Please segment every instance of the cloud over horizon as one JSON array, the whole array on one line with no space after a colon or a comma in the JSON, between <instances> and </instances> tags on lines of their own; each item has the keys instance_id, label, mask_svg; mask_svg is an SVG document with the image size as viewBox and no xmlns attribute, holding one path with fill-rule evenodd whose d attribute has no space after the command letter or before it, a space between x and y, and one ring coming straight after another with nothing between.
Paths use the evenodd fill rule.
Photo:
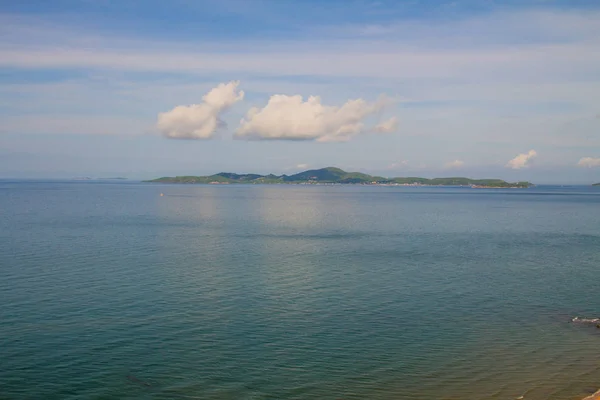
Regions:
<instances>
[{"instance_id":1,"label":"cloud over horizon","mask_svg":"<svg viewBox=\"0 0 600 400\"><path fill-rule=\"evenodd\" d=\"M403 169L408 167L409 165L408 161L407 160L403 160L401 161L392 163L386 168L389 169Z\"/></svg>"},{"instance_id":2,"label":"cloud over horizon","mask_svg":"<svg viewBox=\"0 0 600 400\"><path fill-rule=\"evenodd\" d=\"M527 153L523 153L519 154L514 158L509 161L506 165L506 167L514 169L520 169L525 168L530 166L530 162L537 157L537 152L532 149Z\"/></svg>"},{"instance_id":3,"label":"cloud over horizon","mask_svg":"<svg viewBox=\"0 0 600 400\"><path fill-rule=\"evenodd\" d=\"M447 169L454 169L462 167L465 164L464 161L459 160L456 160L446 163L444 167Z\"/></svg>"},{"instance_id":4,"label":"cloud over horizon","mask_svg":"<svg viewBox=\"0 0 600 400\"><path fill-rule=\"evenodd\" d=\"M254 107L250 109L240 123L235 135L237 138L253 140L290 140L328 142L347 141L352 137L369 131L374 128L365 128L365 119L382 110L391 101L383 95L375 103L370 103L362 99L349 100L341 106L332 106L323 104L319 96L310 96L305 102L301 95L272 95L267 104L262 108ZM385 130L393 127L394 123L393 119L385 122Z\"/></svg>"},{"instance_id":5,"label":"cloud over horizon","mask_svg":"<svg viewBox=\"0 0 600 400\"><path fill-rule=\"evenodd\" d=\"M582 157L579 161L577 165L581 167L585 167L589 168L596 167L600 167L600 158L586 157Z\"/></svg>"},{"instance_id":6,"label":"cloud over horizon","mask_svg":"<svg viewBox=\"0 0 600 400\"><path fill-rule=\"evenodd\" d=\"M209 139L213 137L218 128L224 126L224 122L220 120L220 114L225 111L237 102L244 98L244 91L237 91L240 81L232 81L228 83L221 83L203 96L203 103L184 106L178 106L167 112L159 113L158 117L157 126L159 130L165 137L175 139Z\"/></svg>"}]
</instances>

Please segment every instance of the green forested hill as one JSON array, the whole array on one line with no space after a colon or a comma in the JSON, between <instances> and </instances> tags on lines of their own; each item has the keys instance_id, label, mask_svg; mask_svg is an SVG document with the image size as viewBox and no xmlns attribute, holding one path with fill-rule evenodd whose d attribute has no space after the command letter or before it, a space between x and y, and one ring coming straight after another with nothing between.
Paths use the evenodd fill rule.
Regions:
<instances>
[{"instance_id":1,"label":"green forested hill","mask_svg":"<svg viewBox=\"0 0 600 400\"><path fill-rule=\"evenodd\" d=\"M157 178L145 182L164 183L230 184L240 183L259 184L375 184L402 185L424 185L447 186L465 186L511 188L525 188L533 185L528 182L511 183L498 179L471 179L463 177L434 178L408 177L387 178L356 172L347 172L335 167L327 167L327 168L307 170L293 175L278 175L240 174L224 172L208 176L181 176Z\"/></svg>"}]
</instances>

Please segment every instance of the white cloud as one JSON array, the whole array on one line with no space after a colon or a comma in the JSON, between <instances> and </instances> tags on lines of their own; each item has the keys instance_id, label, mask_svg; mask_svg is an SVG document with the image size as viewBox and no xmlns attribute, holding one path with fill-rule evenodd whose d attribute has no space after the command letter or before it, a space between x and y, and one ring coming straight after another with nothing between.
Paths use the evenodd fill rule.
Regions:
<instances>
[{"instance_id":1,"label":"white cloud","mask_svg":"<svg viewBox=\"0 0 600 400\"><path fill-rule=\"evenodd\" d=\"M315 140L320 142L335 141L345 141L354 136L369 131L365 128L364 120L369 116L382 109L390 100L382 96L376 103L369 103L362 99L349 100L341 106L331 106L322 104L320 96L310 96L305 102L301 95L272 95L266 106L262 108L254 107L249 110L245 118L241 120L241 124L236 133L236 137L250 139L273 140Z\"/></svg>"},{"instance_id":2,"label":"white cloud","mask_svg":"<svg viewBox=\"0 0 600 400\"><path fill-rule=\"evenodd\" d=\"M596 167L600 167L600 158L584 157L579 160L579 161L577 165L581 167L589 167L587 168Z\"/></svg>"},{"instance_id":3,"label":"white cloud","mask_svg":"<svg viewBox=\"0 0 600 400\"><path fill-rule=\"evenodd\" d=\"M228 109L235 103L243 99L244 95L244 91L238 91L237 88L239 81L232 81L228 83L222 83L217 86L204 95L202 103L176 107L170 111L158 115L157 127L167 138L188 139L208 139L212 137L219 127L225 125L219 118L221 113Z\"/></svg>"},{"instance_id":4,"label":"white cloud","mask_svg":"<svg viewBox=\"0 0 600 400\"><path fill-rule=\"evenodd\" d=\"M409 166L409 164L407 160L403 160L398 162L393 163L388 166L388 169L398 169L405 168Z\"/></svg>"},{"instance_id":5,"label":"white cloud","mask_svg":"<svg viewBox=\"0 0 600 400\"><path fill-rule=\"evenodd\" d=\"M376 125L373 129L374 132L379 133L390 133L396 131L398 127L398 119L395 117L393 117Z\"/></svg>"},{"instance_id":6,"label":"white cloud","mask_svg":"<svg viewBox=\"0 0 600 400\"><path fill-rule=\"evenodd\" d=\"M367 30L378 34L357 40L366 26L330 26L324 31L308 25L309 40L265 40L173 41L143 40L137 37L120 37L111 32L85 30L61 20L0 14L0 26L5 28L0 50L0 66L18 68L81 68L200 73L250 73L284 75L308 75L388 78L392 77L455 78L459 76L470 82L486 77L496 82L517 76L519 82L531 81L531 71L540 68L534 77L546 82L556 81L569 75L579 77L581 73L594 74L600 62L598 36L600 32L600 13L596 10L572 12L550 10L534 11L494 12L469 18L457 18L445 23L433 24L426 20L399 20L383 26L370 26ZM444 37L444 47L440 48L440 37Z\"/></svg>"},{"instance_id":7,"label":"white cloud","mask_svg":"<svg viewBox=\"0 0 600 400\"><path fill-rule=\"evenodd\" d=\"M527 153L522 153L518 155L507 163L506 167L514 169L521 169L529 166L532 160L537 157L537 153L535 150L531 150Z\"/></svg>"},{"instance_id":8,"label":"white cloud","mask_svg":"<svg viewBox=\"0 0 600 400\"><path fill-rule=\"evenodd\" d=\"M297 166L296 164L296 169L307 169L309 168L309 164L298 164Z\"/></svg>"},{"instance_id":9,"label":"white cloud","mask_svg":"<svg viewBox=\"0 0 600 400\"><path fill-rule=\"evenodd\" d=\"M445 164L445 168L448 169L453 169L462 167L465 163L463 161L459 160L455 160Z\"/></svg>"}]
</instances>

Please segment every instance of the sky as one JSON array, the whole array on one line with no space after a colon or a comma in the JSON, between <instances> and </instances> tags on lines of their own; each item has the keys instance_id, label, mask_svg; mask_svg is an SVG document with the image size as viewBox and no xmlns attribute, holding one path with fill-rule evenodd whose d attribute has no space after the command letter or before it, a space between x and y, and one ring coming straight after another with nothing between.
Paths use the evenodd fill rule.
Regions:
<instances>
[{"instance_id":1,"label":"sky","mask_svg":"<svg viewBox=\"0 0 600 400\"><path fill-rule=\"evenodd\" d=\"M292 174L308 168L335 167L387 176L500 178L538 183L586 184L600 181L600 3L596 0L303 0L120 0L0 1L0 178L124 177L142 179L171 175L204 175L221 172Z\"/></svg>"}]
</instances>

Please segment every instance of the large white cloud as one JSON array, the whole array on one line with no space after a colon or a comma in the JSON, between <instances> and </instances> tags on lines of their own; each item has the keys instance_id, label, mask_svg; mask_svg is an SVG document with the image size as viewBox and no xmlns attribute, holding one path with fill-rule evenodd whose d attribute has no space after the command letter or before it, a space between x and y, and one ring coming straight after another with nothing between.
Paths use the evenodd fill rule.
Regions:
<instances>
[{"instance_id":1,"label":"large white cloud","mask_svg":"<svg viewBox=\"0 0 600 400\"><path fill-rule=\"evenodd\" d=\"M375 113L382 110L389 101L386 97L382 97L374 103L370 103L362 99L349 100L341 106L331 106L322 104L320 96L310 96L305 102L301 95L272 95L264 108L253 107L249 110L245 118L241 120L241 124L236 133L237 138L269 140L315 140L320 142L333 141L344 141L354 136L374 129L365 127L364 120Z\"/></svg>"},{"instance_id":2,"label":"large white cloud","mask_svg":"<svg viewBox=\"0 0 600 400\"><path fill-rule=\"evenodd\" d=\"M578 166L591 168L592 167L600 167L600 158L584 157L579 160L578 165Z\"/></svg>"},{"instance_id":3,"label":"large white cloud","mask_svg":"<svg viewBox=\"0 0 600 400\"><path fill-rule=\"evenodd\" d=\"M187 139L208 139L212 137L220 126L225 125L219 118L220 114L229 108L235 103L243 99L244 95L244 91L237 91L239 81L232 81L228 83L222 83L217 86L204 95L202 103L176 107L170 111L158 114L157 128L168 138Z\"/></svg>"},{"instance_id":4,"label":"large white cloud","mask_svg":"<svg viewBox=\"0 0 600 400\"><path fill-rule=\"evenodd\" d=\"M521 169L529 166L532 160L537 157L537 153L535 150L531 150L526 153L522 153L518 155L514 158L509 161L506 165L506 167L514 169Z\"/></svg>"}]
</instances>

